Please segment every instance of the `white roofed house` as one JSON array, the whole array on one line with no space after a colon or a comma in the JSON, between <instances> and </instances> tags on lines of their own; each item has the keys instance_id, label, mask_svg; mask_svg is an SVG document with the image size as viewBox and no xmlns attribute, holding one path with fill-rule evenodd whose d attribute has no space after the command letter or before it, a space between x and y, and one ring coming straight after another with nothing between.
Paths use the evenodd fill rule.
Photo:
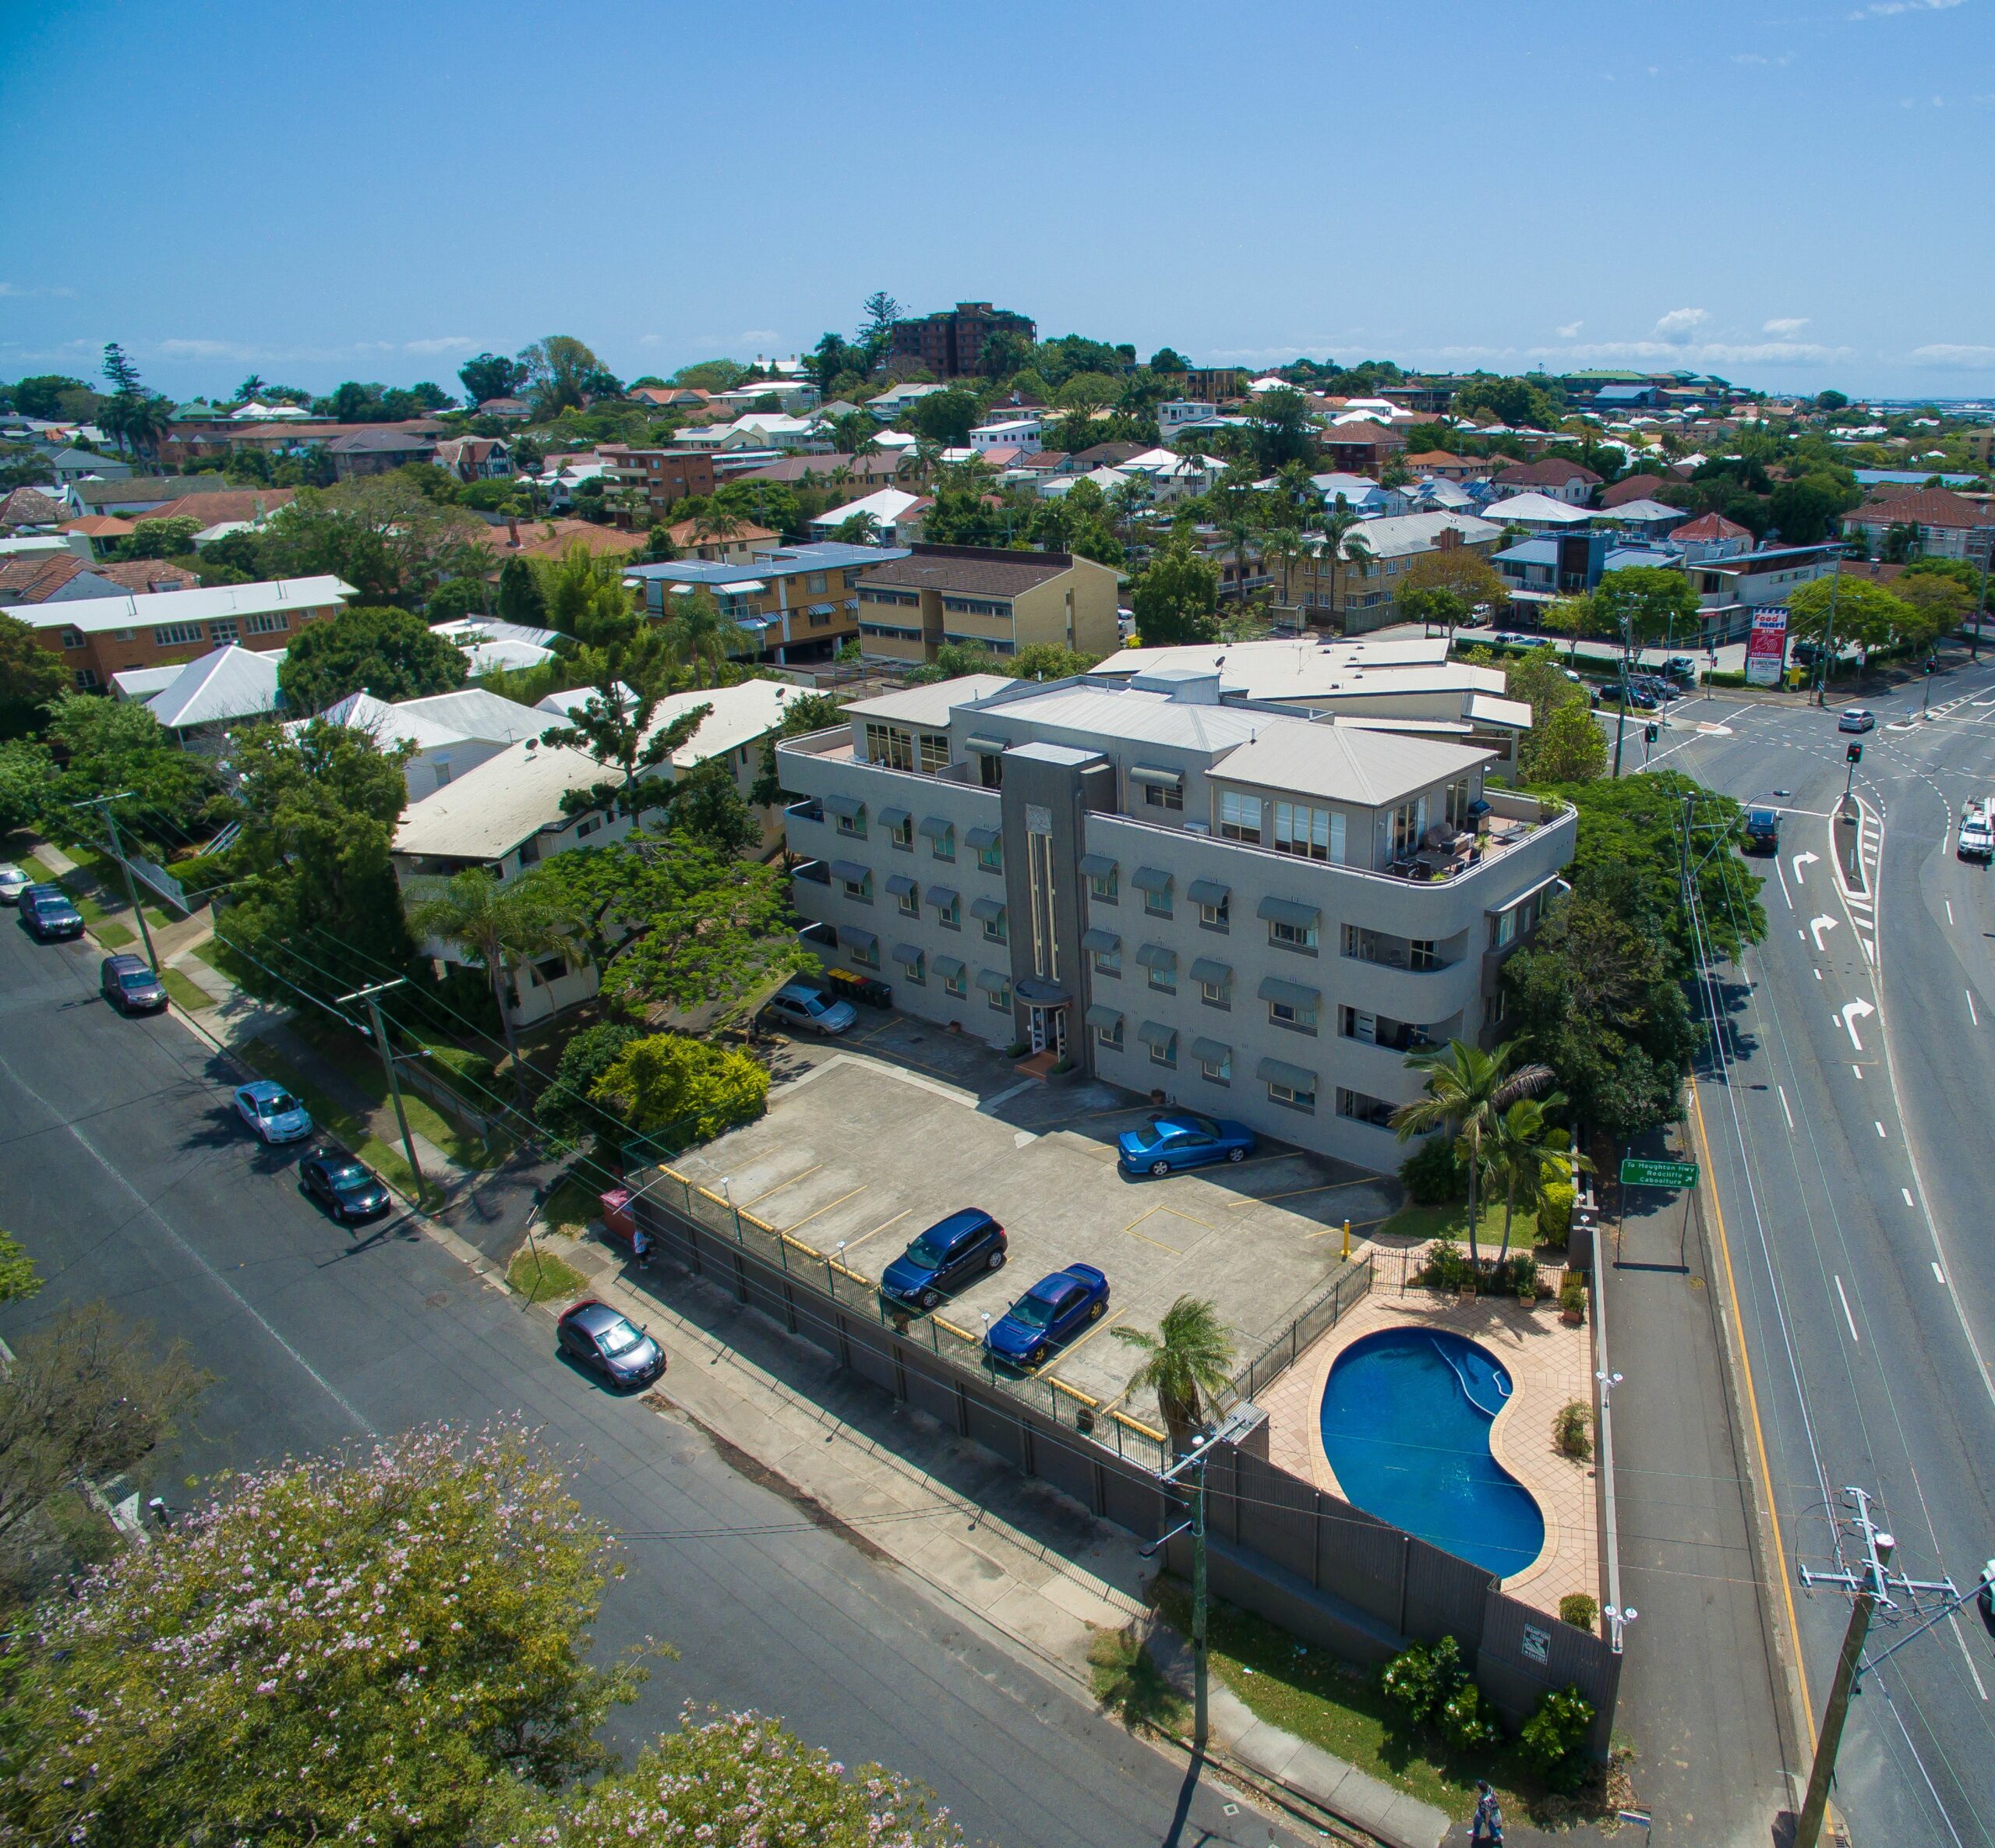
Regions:
<instances>
[{"instance_id":1,"label":"white roofed house","mask_svg":"<svg viewBox=\"0 0 1995 1848\"><path fill-rule=\"evenodd\" d=\"M411 800L419 800L454 782L510 745L537 737L556 720L538 708L524 706L482 688L470 688L390 704L363 691L348 696L317 716L321 720L367 732L383 750L405 744L415 747L404 766L404 784Z\"/></svg>"},{"instance_id":2,"label":"white roofed house","mask_svg":"<svg viewBox=\"0 0 1995 1848\"><path fill-rule=\"evenodd\" d=\"M919 542L922 538L923 515L934 505L932 498L890 486L829 510L807 523L814 539L833 540L845 522L862 515L870 515L874 521L871 540L857 542L895 547Z\"/></svg>"},{"instance_id":3,"label":"white roofed house","mask_svg":"<svg viewBox=\"0 0 1995 1848\"><path fill-rule=\"evenodd\" d=\"M184 665L132 670L113 676L113 689L119 698L140 701L182 747L211 752L219 750L227 726L235 723L258 721L277 715L284 705L277 675L284 651L256 652L231 642Z\"/></svg>"},{"instance_id":4,"label":"white roofed house","mask_svg":"<svg viewBox=\"0 0 1995 1848\"><path fill-rule=\"evenodd\" d=\"M564 813L562 798L571 791L586 790L614 774L581 748L542 744L540 737L588 698L587 689L552 698L529 736L494 751L466 771L412 801L397 830L393 857L405 903L436 896L451 877L468 868L481 869L504 883L518 878L528 867L572 848L610 845L634 830L630 818L598 808ZM655 730L703 704L711 708L690 740L651 774L673 782L704 761L725 761L746 800L761 769L763 742L781 727L786 702L800 691L788 683L753 680L730 687L676 694L661 702L652 719ZM514 1025L527 1026L588 999L598 991L598 973L592 966L576 970L554 955L517 971L507 1000ZM432 940L425 952L446 962L468 960L461 947ZM766 841L781 839L780 814L757 808ZM388 708L391 728L411 706L439 704L425 700Z\"/></svg>"}]
</instances>

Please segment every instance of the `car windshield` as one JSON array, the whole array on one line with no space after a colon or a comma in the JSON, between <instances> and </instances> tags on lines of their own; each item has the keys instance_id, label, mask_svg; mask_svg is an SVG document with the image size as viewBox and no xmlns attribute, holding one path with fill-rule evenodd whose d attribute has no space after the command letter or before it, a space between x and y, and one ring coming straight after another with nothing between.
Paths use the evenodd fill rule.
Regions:
<instances>
[{"instance_id":1,"label":"car windshield","mask_svg":"<svg viewBox=\"0 0 1995 1848\"><path fill-rule=\"evenodd\" d=\"M629 1323L620 1318L596 1331L595 1338L601 1351L606 1355L613 1356L623 1353L637 1346L641 1338L637 1330Z\"/></svg>"},{"instance_id":2,"label":"car windshield","mask_svg":"<svg viewBox=\"0 0 1995 1848\"><path fill-rule=\"evenodd\" d=\"M344 1190L356 1190L367 1186L373 1178L365 1170L357 1164L349 1164L328 1170L328 1180L334 1187Z\"/></svg>"},{"instance_id":3,"label":"car windshield","mask_svg":"<svg viewBox=\"0 0 1995 1848\"><path fill-rule=\"evenodd\" d=\"M924 1233L909 1244L904 1256L917 1265L930 1267L939 1267L946 1255L948 1248L945 1242L930 1233Z\"/></svg>"},{"instance_id":4,"label":"car windshield","mask_svg":"<svg viewBox=\"0 0 1995 1848\"><path fill-rule=\"evenodd\" d=\"M1051 1291L1043 1295L1036 1291L1015 1302L1009 1313L1011 1319L1029 1328L1044 1328L1050 1323L1056 1306Z\"/></svg>"},{"instance_id":5,"label":"car windshield","mask_svg":"<svg viewBox=\"0 0 1995 1848\"><path fill-rule=\"evenodd\" d=\"M121 987L128 989L143 989L154 986L154 978L150 970L143 970L123 972L118 977Z\"/></svg>"},{"instance_id":6,"label":"car windshield","mask_svg":"<svg viewBox=\"0 0 1995 1848\"><path fill-rule=\"evenodd\" d=\"M256 1107L260 1113L267 1115L288 1115L299 1108L295 1101L288 1094L280 1092L257 1100Z\"/></svg>"}]
</instances>

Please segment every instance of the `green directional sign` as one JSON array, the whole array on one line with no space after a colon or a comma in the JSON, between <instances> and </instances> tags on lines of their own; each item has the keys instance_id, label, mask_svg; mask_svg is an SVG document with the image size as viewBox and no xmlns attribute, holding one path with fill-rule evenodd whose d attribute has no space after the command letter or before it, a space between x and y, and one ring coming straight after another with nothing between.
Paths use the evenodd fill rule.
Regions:
<instances>
[{"instance_id":1,"label":"green directional sign","mask_svg":"<svg viewBox=\"0 0 1995 1848\"><path fill-rule=\"evenodd\" d=\"M1699 1171L1697 1164L1627 1157L1621 1164L1619 1178L1622 1186L1644 1186L1669 1189L1693 1188L1698 1182Z\"/></svg>"}]
</instances>

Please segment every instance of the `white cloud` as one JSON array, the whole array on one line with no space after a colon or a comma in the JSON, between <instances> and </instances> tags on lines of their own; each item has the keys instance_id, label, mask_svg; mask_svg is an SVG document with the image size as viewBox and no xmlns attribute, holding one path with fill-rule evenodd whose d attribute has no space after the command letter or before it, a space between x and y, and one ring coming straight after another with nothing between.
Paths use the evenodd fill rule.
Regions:
<instances>
[{"instance_id":1,"label":"white cloud","mask_svg":"<svg viewBox=\"0 0 1995 1848\"><path fill-rule=\"evenodd\" d=\"M1796 334L1808 323L1807 317L1770 319L1763 323L1763 332L1785 338Z\"/></svg>"},{"instance_id":2,"label":"white cloud","mask_svg":"<svg viewBox=\"0 0 1995 1848\"><path fill-rule=\"evenodd\" d=\"M771 348L780 344L782 337L780 330L762 328L742 330L728 337L701 336L690 344L695 347L717 351L729 351L748 348Z\"/></svg>"},{"instance_id":3,"label":"white cloud","mask_svg":"<svg viewBox=\"0 0 1995 1848\"><path fill-rule=\"evenodd\" d=\"M1914 349L1908 357L1914 363L1942 368L1980 370L1995 369L1995 345L1945 343L1933 343Z\"/></svg>"},{"instance_id":4,"label":"white cloud","mask_svg":"<svg viewBox=\"0 0 1995 1848\"><path fill-rule=\"evenodd\" d=\"M1707 311L1700 308L1682 308L1669 311L1659 317L1655 326L1655 333L1665 340L1674 342L1686 342L1696 329L1707 322L1711 318Z\"/></svg>"},{"instance_id":5,"label":"white cloud","mask_svg":"<svg viewBox=\"0 0 1995 1848\"><path fill-rule=\"evenodd\" d=\"M1792 62L1791 55L1784 53L1775 57L1757 53L1746 52L1732 54L1731 61L1738 65L1774 68L1785 67Z\"/></svg>"},{"instance_id":6,"label":"white cloud","mask_svg":"<svg viewBox=\"0 0 1995 1848\"><path fill-rule=\"evenodd\" d=\"M478 343L468 337L457 336L431 337L405 341L402 349L411 353L438 355L458 352L469 352L475 349Z\"/></svg>"},{"instance_id":7,"label":"white cloud","mask_svg":"<svg viewBox=\"0 0 1995 1848\"><path fill-rule=\"evenodd\" d=\"M1848 361L1855 356L1853 348L1792 341L1678 342L1649 340L1590 342L1527 347L1455 346L1420 350L1419 357L1448 366L1506 367L1543 365L1552 366L1644 363L1668 369L1756 363L1776 365Z\"/></svg>"},{"instance_id":8,"label":"white cloud","mask_svg":"<svg viewBox=\"0 0 1995 1848\"><path fill-rule=\"evenodd\" d=\"M76 292L69 287L23 285L8 281L0 281L0 298L26 299L41 297L73 298Z\"/></svg>"},{"instance_id":9,"label":"white cloud","mask_svg":"<svg viewBox=\"0 0 1995 1848\"><path fill-rule=\"evenodd\" d=\"M1570 340L1576 338L1584 324L1583 321L1575 320L1556 328L1555 331L1562 340Z\"/></svg>"},{"instance_id":10,"label":"white cloud","mask_svg":"<svg viewBox=\"0 0 1995 1848\"><path fill-rule=\"evenodd\" d=\"M207 339L175 337L159 341L157 349L161 354L174 357L193 358L263 359L270 356L262 350L231 342Z\"/></svg>"},{"instance_id":11,"label":"white cloud","mask_svg":"<svg viewBox=\"0 0 1995 1848\"><path fill-rule=\"evenodd\" d=\"M1888 17L1914 12L1949 10L1964 3L1964 0L1871 0L1871 3L1852 12L1848 17L1854 22L1874 17Z\"/></svg>"}]
</instances>

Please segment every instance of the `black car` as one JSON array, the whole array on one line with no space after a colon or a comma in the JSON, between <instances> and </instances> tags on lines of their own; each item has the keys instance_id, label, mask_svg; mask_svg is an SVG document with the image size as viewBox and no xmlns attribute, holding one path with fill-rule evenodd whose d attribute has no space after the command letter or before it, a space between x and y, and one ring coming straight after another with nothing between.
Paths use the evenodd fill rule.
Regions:
<instances>
[{"instance_id":1,"label":"black car","mask_svg":"<svg viewBox=\"0 0 1995 1848\"><path fill-rule=\"evenodd\" d=\"M29 887L21 896L19 905L21 922L39 942L72 940L82 935L85 920L69 896L58 885L40 884Z\"/></svg>"},{"instance_id":2,"label":"black car","mask_svg":"<svg viewBox=\"0 0 1995 1848\"><path fill-rule=\"evenodd\" d=\"M884 1271L881 1284L884 1294L932 1310L947 1294L972 1278L1001 1267L1006 1261L1007 1238L1003 1227L988 1214L977 1208L955 1212L920 1235Z\"/></svg>"},{"instance_id":3,"label":"black car","mask_svg":"<svg viewBox=\"0 0 1995 1848\"><path fill-rule=\"evenodd\" d=\"M321 1201L336 1219L348 1222L362 1221L390 1209L393 1197L377 1177L343 1150L328 1147L315 1150L302 1158L298 1169L301 1184L309 1194Z\"/></svg>"},{"instance_id":4,"label":"black car","mask_svg":"<svg viewBox=\"0 0 1995 1848\"><path fill-rule=\"evenodd\" d=\"M123 1012L158 1011L167 1007L168 997L162 982L144 959L134 954L116 954L103 958L100 966L100 990L105 1000Z\"/></svg>"},{"instance_id":5,"label":"black car","mask_svg":"<svg viewBox=\"0 0 1995 1848\"><path fill-rule=\"evenodd\" d=\"M1745 849L1749 852L1778 853L1780 843L1780 813L1777 810L1761 806L1747 809L1744 822Z\"/></svg>"},{"instance_id":6,"label":"black car","mask_svg":"<svg viewBox=\"0 0 1995 1848\"><path fill-rule=\"evenodd\" d=\"M666 1357L659 1342L620 1313L598 1300L585 1299L564 1312L557 1325L557 1339L562 1352L615 1387L640 1387L657 1380L666 1369Z\"/></svg>"}]
</instances>

